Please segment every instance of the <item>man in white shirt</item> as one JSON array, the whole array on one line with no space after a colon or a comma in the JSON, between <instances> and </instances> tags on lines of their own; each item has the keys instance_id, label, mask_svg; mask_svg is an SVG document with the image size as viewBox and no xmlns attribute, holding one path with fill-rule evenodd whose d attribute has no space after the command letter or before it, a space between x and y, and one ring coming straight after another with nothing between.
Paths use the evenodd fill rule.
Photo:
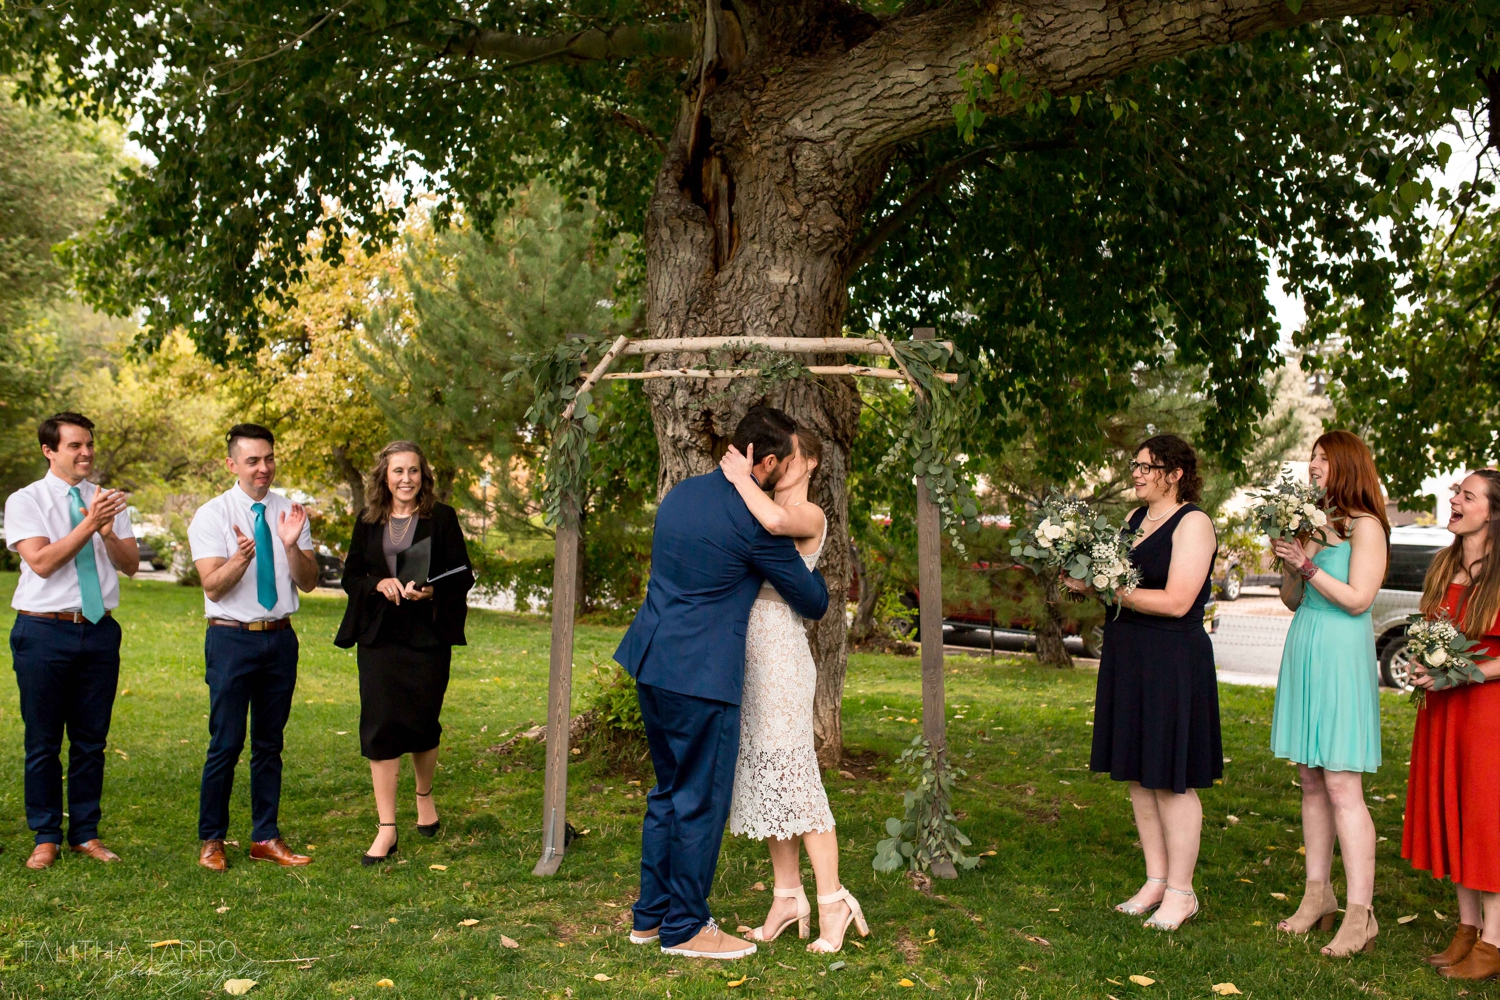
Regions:
<instances>
[{"instance_id":1,"label":"man in white shirt","mask_svg":"<svg viewBox=\"0 0 1500 1000\"><path fill-rule=\"evenodd\" d=\"M87 480L94 462L93 423L78 413L64 412L43 421L37 430L42 452L49 464L47 476L8 496L5 506L6 545L22 557L21 575L11 604L17 613L10 640L25 731L25 807L36 844L26 866L37 871L51 867L61 850L63 818L67 815L70 850L103 861L119 860L98 838L106 744L119 675L121 630L111 613L119 604L118 572L133 576L140 562L122 491L98 488ZM66 815L59 753L65 729L70 742Z\"/></svg>"},{"instance_id":2,"label":"man in white shirt","mask_svg":"<svg viewBox=\"0 0 1500 1000\"><path fill-rule=\"evenodd\" d=\"M226 468L238 478L236 484L198 509L188 531L192 555L202 581L208 625L205 645L206 679L210 692L209 743L200 792L200 866L223 872L234 772L248 732L251 744L252 860L268 860L284 866L306 865L311 858L291 852L278 828L284 727L289 717L297 675L298 641L290 619L299 606L298 589L312 591L319 575L305 509L270 489L275 473L274 437L268 429L254 424L238 424L228 431Z\"/></svg>"}]
</instances>

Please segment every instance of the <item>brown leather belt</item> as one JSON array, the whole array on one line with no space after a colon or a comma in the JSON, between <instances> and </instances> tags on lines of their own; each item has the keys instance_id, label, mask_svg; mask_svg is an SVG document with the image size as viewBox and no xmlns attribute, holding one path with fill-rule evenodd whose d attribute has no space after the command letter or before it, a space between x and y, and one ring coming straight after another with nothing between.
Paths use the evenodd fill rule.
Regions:
<instances>
[{"instance_id":1,"label":"brown leather belt","mask_svg":"<svg viewBox=\"0 0 1500 1000\"><path fill-rule=\"evenodd\" d=\"M79 611L55 612L34 612L21 610L16 614L39 618L63 621L78 624L88 623L88 619ZM112 617L112 610L105 610L104 617Z\"/></svg>"},{"instance_id":2,"label":"brown leather belt","mask_svg":"<svg viewBox=\"0 0 1500 1000\"><path fill-rule=\"evenodd\" d=\"M286 629L291 627L291 615L280 619L268 621L240 622L234 620L211 618L207 619L209 626L227 627L256 632L263 631L277 631Z\"/></svg>"}]
</instances>

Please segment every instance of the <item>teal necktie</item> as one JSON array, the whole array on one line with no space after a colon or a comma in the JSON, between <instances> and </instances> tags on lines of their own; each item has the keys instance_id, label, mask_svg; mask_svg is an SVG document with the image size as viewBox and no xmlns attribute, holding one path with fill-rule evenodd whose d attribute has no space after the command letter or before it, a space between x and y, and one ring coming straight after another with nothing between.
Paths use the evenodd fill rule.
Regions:
<instances>
[{"instance_id":1,"label":"teal necktie","mask_svg":"<svg viewBox=\"0 0 1500 1000\"><path fill-rule=\"evenodd\" d=\"M92 623L98 623L105 615L92 534L83 547L74 558L81 598L81 609L84 617ZM75 486L68 490L70 520L72 527L78 527L85 515L85 509L79 488Z\"/></svg>"},{"instance_id":2,"label":"teal necktie","mask_svg":"<svg viewBox=\"0 0 1500 1000\"><path fill-rule=\"evenodd\" d=\"M256 554L257 601L268 610L274 609L278 598L275 576L274 553L272 546L272 536L265 515L265 504L257 502L252 504L254 514L253 531Z\"/></svg>"}]
</instances>

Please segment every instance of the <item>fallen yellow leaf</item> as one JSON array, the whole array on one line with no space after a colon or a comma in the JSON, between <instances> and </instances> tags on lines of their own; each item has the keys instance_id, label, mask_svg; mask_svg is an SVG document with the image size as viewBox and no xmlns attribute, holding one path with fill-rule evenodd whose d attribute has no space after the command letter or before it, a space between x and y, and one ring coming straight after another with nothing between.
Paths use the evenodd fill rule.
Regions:
<instances>
[{"instance_id":1,"label":"fallen yellow leaf","mask_svg":"<svg viewBox=\"0 0 1500 1000\"><path fill-rule=\"evenodd\" d=\"M257 985L257 981L250 979L229 979L224 984L224 991L231 996L242 996L248 993L251 989Z\"/></svg>"},{"instance_id":2,"label":"fallen yellow leaf","mask_svg":"<svg viewBox=\"0 0 1500 1000\"><path fill-rule=\"evenodd\" d=\"M500 940L503 947L514 949L518 949L520 946L518 942L508 936L502 935Z\"/></svg>"},{"instance_id":3,"label":"fallen yellow leaf","mask_svg":"<svg viewBox=\"0 0 1500 1000\"><path fill-rule=\"evenodd\" d=\"M1304 856L1306 855L1306 850L1305 846L1298 846L1297 853Z\"/></svg>"},{"instance_id":4,"label":"fallen yellow leaf","mask_svg":"<svg viewBox=\"0 0 1500 1000\"><path fill-rule=\"evenodd\" d=\"M754 891L761 892L766 890L766 887L764 883L759 881L750 887Z\"/></svg>"},{"instance_id":5,"label":"fallen yellow leaf","mask_svg":"<svg viewBox=\"0 0 1500 1000\"><path fill-rule=\"evenodd\" d=\"M1286 901L1288 897L1285 893L1275 892L1270 893L1272 898L1282 901Z\"/></svg>"},{"instance_id":6,"label":"fallen yellow leaf","mask_svg":"<svg viewBox=\"0 0 1500 1000\"><path fill-rule=\"evenodd\" d=\"M474 918L467 918L459 922L459 925L465 927L471 927L477 925L480 921Z\"/></svg>"},{"instance_id":7,"label":"fallen yellow leaf","mask_svg":"<svg viewBox=\"0 0 1500 1000\"><path fill-rule=\"evenodd\" d=\"M1212 992L1219 996L1242 995L1242 991L1237 988L1234 983L1228 982L1211 985Z\"/></svg>"},{"instance_id":8,"label":"fallen yellow leaf","mask_svg":"<svg viewBox=\"0 0 1500 1000\"><path fill-rule=\"evenodd\" d=\"M747 981L748 977L743 977L739 979L729 981L725 984L729 988L736 988L742 986Z\"/></svg>"},{"instance_id":9,"label":"fallen yellow leaf","mask_svg":"<svg viewBox=\"0 0 1500 1000\"><path fill-rule=\"evenodd\" d=\"M446 871L448 868L448 866L439 864L433 864L429 865L429 869L436 871Z\"/></svg>"},{"instance_id":10,"label":"fallen yellow leaf","mask_svg":"<svg viewBox=\"0 0 1500 1000\"><path fill-rule=\"evenodd\" d=\"M1128 977L1131 982L1139 986L1148 987L1154 985L1156 981L1151 978L1146 976L1133 974Z\"/></svg>"},{"instance_id":11,"label":"fallen yellow leaf","mask_svg":"<svg viewBox=\"0 0 1500 1000\"><path fill-rule=\"evenodd\" d=\"M1106 981L1112 984L1119 986L1123 986L1123 983L1115 979L1106 977Z\"/></svg>"},{"instance_id":12,"label":"fallen yellow leaf","mask_svg":"<svg viewBox=\"0 0 1500 1000\"><path fill-rule=\"evenodd\" d=\"M1263 921L1258 920L1254 921L1253 920L1251 925L1256 927L1263 926Z\"/></svg>"},{"instance_id":13,"label":"fallen yellow leaf","mask_svg":"<svg viewBox=\"0 0 1500 1000\"><path fill-rule=\"evenodd\" d=\"M1397 923L1403 925L1414 921L1418 918L1416 914L1409 915L1403 916L1397 918Z\"/></svg>"},{"instance_id":14,"label":"fallen yellow leaf","mask_svg":"<svg viewBox=\"0 0 1500 1000\"><path fill-rule=\"evenodd\" d=\"M170 946L182 945L182 941L178 939L169 939L155 942L151 944L151 948L155 949Z\"/></svg>"},{"instance_id":15,"label":"fallen yellow leaf","mask_svg":"<svg viewBox=\"0 0 1500 1000\"><path fill-rule=\"evenodd\" d=\"M395 985L393 981L387 978L382 979L377 981L375 985L382 988L394 988Z\"/></svg>"},{"instance_id":16,"label":"fallen yellow leaf","mask_svg":"<svg viewBox=\"0 0 1500 1000\"><path fill-rule=\"evenodd\" d=\"M592 977L595 981L602 982L606 982L611 981L612 977L603 973L597 973Z\"/></svg>"},{"instance_id":17,"label":"fallen yellow leaf","mask_svg":"<svg viewBox=\"0 0 1500 1000\"><path fill-rule=\"evenodd\" d=\"M1238 881L1245 883L1254 884L1252 880L1245 878L1239 878Z\"/></svg>"},{"instance_id":18,"label":"fallen yellow leaf","mask_svg":"<svg viewBox=\"0 0 1500 1000\"><path fill-rule=\"evenodd\" d=\"M904 988L910 988L915 986L915 983L909 979L904 978L898 981L898 985Z\"/></svg>"},{"instance_id":19,"label":"fallen yellow leaf","mask_svg":"<svg viewBox=\"0 0 1500 1000\"><path fill-rule=\"evenodd\" d=\"M388 919L388 923L394 924L399 922L397 917L392 917Z\"/></svg>"}]
</instances>

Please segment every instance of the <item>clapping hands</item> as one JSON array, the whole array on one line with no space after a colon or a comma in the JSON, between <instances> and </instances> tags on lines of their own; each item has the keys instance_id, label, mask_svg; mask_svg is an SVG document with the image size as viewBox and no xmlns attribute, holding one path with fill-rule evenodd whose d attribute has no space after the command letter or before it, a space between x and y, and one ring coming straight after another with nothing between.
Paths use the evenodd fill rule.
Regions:
<instances>
[{"instance_id":1,"label":"clapping hands","mask_svg":"<svg viewBox=\"0 0 1500 1000\"><path fill-rule=\"evenodd\" d=\"M278 519L277 532L285 548L289 550L295 547L308 520L307 513L302 504L294 503L289 512L282 512Z\"/></svg>"},{"instance_id":2,"label":"clapping hands","mask_svg":"<svg viewBox=\"0 0 1500 1000\"><path fill-rule=\"evenodd\" d=\"M127 496L123 491L100 488L95 495L92 504L86 508L85 517L93 531L97 532L104 538L114 537L114 521L117 515L127 507Z\"/></svg>"}]
</instances>

